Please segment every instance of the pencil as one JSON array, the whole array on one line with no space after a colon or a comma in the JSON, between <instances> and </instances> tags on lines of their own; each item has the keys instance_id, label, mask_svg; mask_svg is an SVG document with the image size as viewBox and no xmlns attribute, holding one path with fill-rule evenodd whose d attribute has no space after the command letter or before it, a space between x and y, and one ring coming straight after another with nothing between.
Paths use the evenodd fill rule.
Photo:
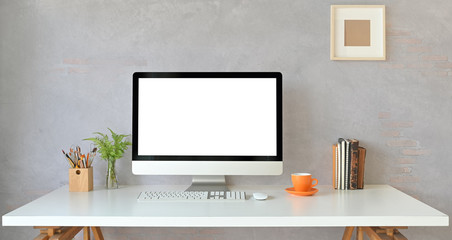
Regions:
<instances>
[{"instance_id":1,"label":"pencil","mask_svg":"<svg viewBox=\"0 0 452 240\"><path fill-rule=\"evenodd\" d=\"M62 151L69 163L72 168L74 168L75 167L73 162L69 157L64 151L63 149Z\"/></svg>"}]
</instances>

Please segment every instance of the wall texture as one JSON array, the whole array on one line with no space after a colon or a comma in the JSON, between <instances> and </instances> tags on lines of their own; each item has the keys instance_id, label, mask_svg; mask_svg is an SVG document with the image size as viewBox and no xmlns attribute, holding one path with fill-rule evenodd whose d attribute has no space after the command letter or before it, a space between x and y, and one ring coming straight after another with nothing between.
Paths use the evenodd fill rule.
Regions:
<instances>
[{"instance_id":1,"label":"wall texture","mask_svg":"<svg viewBox=\"0 0 452 240\"><path fill-rule=\"evenodd\" d=\"M452 163L451 159L452 113L452 1L444 0L418 1L383 1L253 0L122 1L84 0L77 1L31 0L14 1L0 0L0 214L4 214L48 192L68 183L67 166L60 151L76 143L87 149L89 144L80 140L109 127L123 133L131 133L131 78L134 71L281 71L284 76L284 135L285 173L280 177L228 177L230 184L290 184L290 171L308 171L317 176L322 184L330 184L332 171L330 148L338 137L355 137L368 149L365 182L390 184L447 214L452 216ZM387 4L387 61L329 61L330 4L335 4ZM301 236L305 239L339 239L342 233L340 228L319 229L313 228L238 228L226 229L208 228L190 229L152 228L146 229L124 228L105 228L106 239L177 239L292 239ZM119 181L124 184L189 184L189 177L135 176L131 174L131 154L129 150L119 164ZM409 239L451 239L452 227L427 228L411 228L404 232ZM31 239L37 232L28 227L1 227L0 239ZM104 184L105 163L98 159L95 163L95 184Z\"/></svg>"}]
</instances>

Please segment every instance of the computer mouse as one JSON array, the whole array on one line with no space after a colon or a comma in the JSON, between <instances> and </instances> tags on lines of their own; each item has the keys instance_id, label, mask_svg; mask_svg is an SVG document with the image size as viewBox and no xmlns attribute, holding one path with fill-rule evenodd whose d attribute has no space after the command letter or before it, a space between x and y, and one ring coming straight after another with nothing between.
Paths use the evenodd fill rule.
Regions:
<instances>
[{"instance_id":1,"label":"computer mouse","mask_svg":"<svg viewBox=\"0 0 452 240\"><path fill-rule=\"evenodd\" d=\"M255 200L266 200L268 196L268 195L264 193L260 193L256 192L258 193L253 193L253 196Z\"/></svg>"}]
</instances>

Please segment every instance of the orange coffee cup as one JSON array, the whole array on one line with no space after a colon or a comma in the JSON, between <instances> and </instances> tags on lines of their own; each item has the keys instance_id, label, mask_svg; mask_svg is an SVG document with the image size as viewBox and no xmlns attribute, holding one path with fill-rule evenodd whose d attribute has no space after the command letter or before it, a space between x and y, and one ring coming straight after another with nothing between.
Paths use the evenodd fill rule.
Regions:
<instances>
[{"instance_id":1,"label":"orange coffee cup","mask_svg":"<svg viewBox=\"0 0 452 240\"><path fill-rule=\"evenodd\" d=\"M306 192L310 191L312 187L316 186L318 184L318 180L316 178L312 178L312 175L309 173L294 173L291 175L293 186L294 186L294 190L298 192ZM315 184L313 184L313 181L315 181Z\"/></svg>"}]
</instances>

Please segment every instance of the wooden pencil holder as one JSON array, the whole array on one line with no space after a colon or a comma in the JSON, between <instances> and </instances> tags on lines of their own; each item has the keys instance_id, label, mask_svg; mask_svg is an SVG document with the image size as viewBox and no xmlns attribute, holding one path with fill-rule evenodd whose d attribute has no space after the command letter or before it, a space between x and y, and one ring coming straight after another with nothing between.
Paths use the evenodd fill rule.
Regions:
<instances>
[{"instance_id":1,"label":"wooden pencil holder","mask_svg":"<svg viewBox=\"0 0 452 240\"><path fill-rule=\"evenodd\" d=\"M93 168L91 167L89 168L70 168L69 171L69 191L72 192L88 192L92 190L93 188Z\"/></svg>"}]
</instances>

